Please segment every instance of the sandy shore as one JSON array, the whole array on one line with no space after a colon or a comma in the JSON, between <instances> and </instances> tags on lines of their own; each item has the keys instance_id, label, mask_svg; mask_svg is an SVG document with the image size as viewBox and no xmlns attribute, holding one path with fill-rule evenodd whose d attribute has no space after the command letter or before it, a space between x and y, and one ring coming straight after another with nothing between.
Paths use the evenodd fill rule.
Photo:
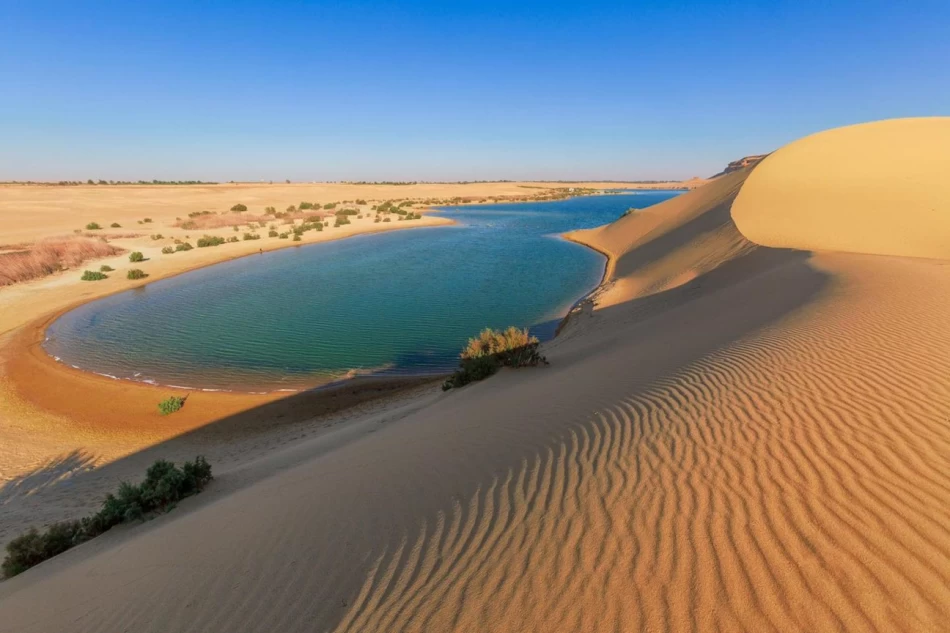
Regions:
<instances>
[{"instance_id":1,"label":"sandy shore","mask_svg":"<svg viewBox=\"0 0 950 633\"><path fill-rule=\"evenodd\" d=\"M404 185L295 184L286 185L242 184L183 186L44 186L0 185L0 244L10 244L67 234L93 220L105 227L116 221L122 227L102 230L106 236L133 232L139 236L110 238L110 244L145 254L146 262L130 264L127 253L96 260L80 267L96 270L104 263L116 269L107 280L93 283L79 281L79 270L68 270L45 278L0 288L0 443L10 448L0 456L0 485L20 481L76 452L94 457L83 466L101 466L163 442L253 410L262 414L242 417L242 431L266 428L274 416L289 421L337 419L341 411L364 401L403 401L397 392L433 381L428 378L378 378L353 380L346 385L304 395L207 392L190 393L187 406L175 416L160 417L155 403L178 390L100 376L56 362L41 347L46 327L61 314L83 303L210 265L271 250L300 246L374 232L449 225L454 220L424 213L422 219L409 222L374 223L372 217L352 218L348 226L304 233L302 242L266 238L165 255L160 250L177 239L193 242L202 234L239 235L228 229L190 230L174 227L176 219L201 208L225 213L236 202L246 203L250 213L260 213L264 206L283 207L303 200L322 203L361 199L371 201L404 198L430 198L532 196L565 186L553 183L475 183ZM96 505L109 486L90 488L89 503L40 509L20 513L18 519L0 521L0 544L29 525L78 516ZM150 276L138 282L125 279L125 270L139 267ZM576 187L617 188L619 183L577 183ZM120 475L133 478L142 469L135 465ZM662 185L629 184L631 188L658 188ZM151 240L151 235L161 233L163 240ZM138 224L146 216L153 222Z\"/></svg>"},{"instance_id":2,"label":"sandy shore","mask_svg":"<svg viewBox=\"0 0 950 633\"><path fill-rule=\"evenodd\" d=\"M456 392L426 394L305 437L223 472L208 491L155 521L109 533L0 585L0 631L231 631L236 630L327 631L943 631L950 618L950 315L950 261L926 251L896 253L884 234L868 230L841 249L813 222L815 234L801 234L781 183L803 182L836 195L834 213L854 218L868 196L828 169L810 170L829 149L821 133L782 148L757 165L607 226L569 236L610 255L607 279L546 349L549 367L506 372ZM900 195L913 175L946 158L950 141L950 119L890 121L835 132L834 152L901 204L867 219L883 230L908 218L931 218L923 233L950 237L950 186L937 179L928 198ZM109 468L118 473L121 461L44 486L37 497L61 498ZM902 156L882 173L869 148ZM744 229L757 212L769 215L757 231Z\"/></svg>"}]
</instances>

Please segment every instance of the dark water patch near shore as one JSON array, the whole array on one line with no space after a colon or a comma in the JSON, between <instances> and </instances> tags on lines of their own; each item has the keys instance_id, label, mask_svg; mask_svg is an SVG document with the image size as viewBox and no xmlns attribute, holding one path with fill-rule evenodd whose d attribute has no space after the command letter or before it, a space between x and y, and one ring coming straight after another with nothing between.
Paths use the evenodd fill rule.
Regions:
<instances>
[{"instance_id":1,"label":"dark water patch near shore","mask_svg":"<svg viewBox=\"0 0 950 633\"><path fill-rule=\"evenodd\" d=\"M444 210L460 225L369 235L253 256L205 268L92 302L63 315L48 329L47 351L70 365L114 377L190 388L249 390L300 389L358 373L393 374L433 373L451 369L465 340L485 327L536 326L535 334L544 340L553 336L557 318L600 281L604 263L602 255L556 236L563 232L602 225L615 219L630 207L642 208L674 196L679 192L650 192L578 198L554 202L472 206Z\"/></svg>"}]
</instances>

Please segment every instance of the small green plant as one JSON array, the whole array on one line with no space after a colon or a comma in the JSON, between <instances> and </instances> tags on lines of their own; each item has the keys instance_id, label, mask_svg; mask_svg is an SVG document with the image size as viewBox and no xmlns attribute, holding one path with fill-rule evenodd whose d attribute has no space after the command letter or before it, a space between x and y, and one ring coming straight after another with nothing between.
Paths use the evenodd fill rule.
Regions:
<instances>
[{"instance_id":1,"label":"small green plant","mask_svg":"<svg viewBox=\"0 0 950 633\"><path fill-rule=\"evenodd\" d=\"M181 468L166 460L158 460L147 470L145 480L138 485L122 482L115 494L107 494L98 513L80 519L51 524L43 533L33 527L8 543L2 566L3 575L8 578L18 574L73 547L100 535L119 524L145 518L151 515L172 509L178 501L202 491L213 479L211 466L203 456L198 456L193 462L183 462Z\"/></svg>"},{"instance_id":2,"label":"small green plant","mask_svg":"<svg viewBox=\"0 0 950 633\"><path fill-rule=\"evenodd\" d=\"M141 262L145 260L143 253L136 251L129 254L129 261L133 263Z\"/></svg>"},{"instance_id":3,"label":"small green plant","mask_svg":"<svg viewBox=\"0 0 950 633\"><path fill-rule=\"evenodd\" d=\"M187 242L183 242L175 246L175 251L177 252L188 251L194 248L191 244Z\"/></svg>"},{"instance_id":4,"label":"small green plant","mask_svg":"<svg viewBox=\"0 0 950 633\"><path fill-rule=\"evenodd\" d=\"M95 271L85 270L82 275L81 278L82 281L95 281L107 279L107 275L99 271Z\"/></svg>"},{"instance_id":5,"label":"small green plant","mask_svg":"<svg viewBox=\"0 0 950 633\"><path fill-rule=\"evenodd\" d=\"M103 264L105 265L100 266L100 271L103 272L110 272L115 271L113 270L115 269L108 265Z\"/></svg>"},{"instance_id":6,"label":"small green plant","mask_svg":"<svg viewBox=\"0 0 950 633\"><path fill-rule=\"evenodd\" d=\"M119 223L115 222L114 222L110 225L112 229L113 228L121 228L121 226Z\"/></svg>"},{"instance_id":7,"label":"small green plant","mask_svg":"<svg viewBox=\"0 0 950 633\"><path fill-rule=\"evenodd\" d=\"M517 368L549 364L547 360L539 351L540 340L529 334L528 330L510 327L503 331L498 331L487 328L476 337L469 340L467 345L460 355L460 365L458 370L443 383L442 389L447 390L465 385L471 382L481 380L493 374L502 366Z\"/></svg>"},{"instance_id":8,"label":"small green plant","mask_svg":"<svg viewBox=\"0 0 950 633\"><path fill-rule=\"evenodd\" d=\"M145 272L140 269L130 269L127 273L127 279L132 280L144 279L149 276Z\"/></svg>"},{"instance_id":9,"label":"small green plant","mask_svg":"<svg viewBox=\"0 0 950 633\"><path fill-rule=\"evenodd\" d=\"M86 225L86 230L98 230L102 228L98 223L94 222L91 222Z\"/></svg>"},{"instance_id":10,"label":"small green plant","mask_svg":"<svg viewBox=\"0 0 950 633\"><path fill-rule=\"evenodd\" d=\"M225 243L225 239L221 237L217 236L207 236L207 235L197 240L197 246L200 248L217 246Z\"/></svg>"},{"instance_id":11,"label":"small green plant","mask_svg":"<svg viewBox=\"0 0 950 633\"><path fill-rule=\"evenodd\" d=\"M163 253L161 254L172 254L176 251L175 250L172 246L167 246L162 248L161 252Z\"/></svg>"},{"instance_id":12,"label":"small green plant","mask_svg":"<svg viewBox=\"0 0 950 633\"><path fill-rule=\"evenodd\" d=\"M332 203L327 203L323 205L324 210L325 209L334 209L337 205L336 201Z\"/></svg>"},{"instance_id":13,"label":"small green plant","mask_svg":"<svg viewBox=\"0 0 950 633\"><path fill-rule=\"evenodd\" d=\"M187 397L171 396L163 400L158 403L158 409L163 416L179 411L184 405Z\"/></svg>"},{"instance_id":14,"label":"small green plant","mask_svg":"<svg viewBox=\"0 0 950 633\"><path fill-rule=\"evenodd\" d=\"M235 213L241 213L247 211L247 209L246 205L239 203L234 205L233 205L230 210Z\"/></svg>"}]
</instances>

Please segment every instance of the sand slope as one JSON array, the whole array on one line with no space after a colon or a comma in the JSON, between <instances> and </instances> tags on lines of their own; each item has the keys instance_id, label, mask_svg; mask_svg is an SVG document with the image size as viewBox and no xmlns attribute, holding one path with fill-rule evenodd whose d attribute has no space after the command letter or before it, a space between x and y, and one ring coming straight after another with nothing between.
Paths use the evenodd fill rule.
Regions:
<instances>
[{"instance_id":1,"label":"sand slope","mask_svg":"<svg viewBox=\"0 0 950 633\"><path fill-rule=\"evenodd\" d=\"M881 121L829 130L795 141L767 157L750 177L735 203L734 218L741 231L750 239L763 245L796 248L950 259L950 204L946 183L950 169L950 117Z\"/></svg>"},{"instance_id":2,"label":"sand slope","mask_svg":"<svg viewBox=\"0 0 950 633\"><path fill-rule=\"evenodd\" d=\"M236 492L188 506L151 524L104 537L0 585L0 631L809 631L943 631L950 620L950 302L950 262L876 255L853 255L767 248L732 224L733 199L756 174L745 170L599 231L573 235L616 257L596 309L579 309L549 350L550 368L512 372L434 400L432 404L326 451L325 437L306 441L257 464L265 478Z\"/></svg>"}]
</instances>

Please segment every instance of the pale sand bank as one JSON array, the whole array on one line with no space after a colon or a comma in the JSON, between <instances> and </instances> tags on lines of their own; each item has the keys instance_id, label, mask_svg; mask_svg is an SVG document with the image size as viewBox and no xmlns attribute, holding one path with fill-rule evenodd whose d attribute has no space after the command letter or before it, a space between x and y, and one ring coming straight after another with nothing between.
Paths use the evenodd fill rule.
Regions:
<instances>
[{"instance_id":1,"label":"pale sand bank","mask_svg":"<svg viewBox=\"0 0 950 633\"><path fill-rule=\"evenodd\" d=\"M603 229L571 236L614 256L593 310L579 310L547 351L550 367L512 372L430 401L342 442L332 433L307 439L257 460L252 484L225 473L209 492L160 520L96 540L0 585L0 631L236 631L943 631L950 618L950 290L950 262L938 259L820 252L811 243L821 236L788 237L782 250L761 245L733 222L736 197L758 172L742 171ZM864 197L841 194L836 212L851 214ZM868 149L856 141L848 159L859 164ZM932 131L926 126L901 138L910 145ZM950 184L934 183L949 198ZM780 203L761 194L762 206Z\"/></svg>"}]
</instances>

